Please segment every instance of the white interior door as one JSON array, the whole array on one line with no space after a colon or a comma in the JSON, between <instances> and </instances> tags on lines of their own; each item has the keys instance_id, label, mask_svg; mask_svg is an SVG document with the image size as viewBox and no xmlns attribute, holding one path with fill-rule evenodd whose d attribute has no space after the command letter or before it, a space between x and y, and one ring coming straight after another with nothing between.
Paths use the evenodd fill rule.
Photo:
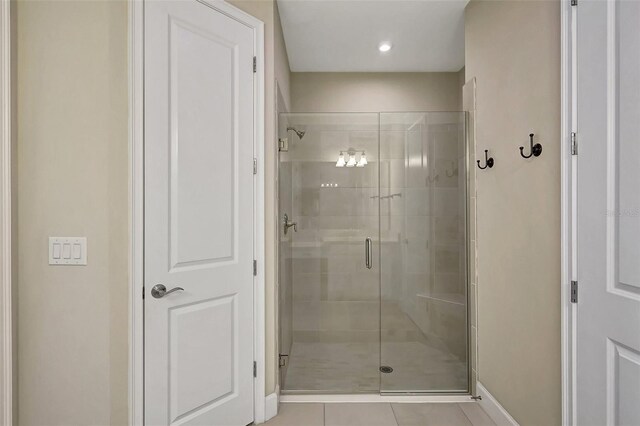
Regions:
<instances>
[{"instance_id":1,"label":"white interior door","mask_svg":"<svg viewBox=\"0 0 640 426\"><path fill-rule=\"evenodd\" d=\"M254 33L252 29L198 1L145 1L145 87L144 92L145 174L144 255L145 271L145 423L151 425L185 424L216 425L245 425L253 422L253 296L253 217L254 213L253 188ZM160 284L166 286L167 294L153 294L153 288Z\"/></svg>"},{"instance_id":2,"label":"white interior door","mask_svg":"<svg viewBox=\"0 0 640 426\"><path fill-rule=\"evenodd\" d=\"M581 425L640 425L640 29L640 2L621 0L580 0L577 7L578 161L578 191L577 222L578 254L577 355L576 424Z\"/></svg>"}]
</instances>

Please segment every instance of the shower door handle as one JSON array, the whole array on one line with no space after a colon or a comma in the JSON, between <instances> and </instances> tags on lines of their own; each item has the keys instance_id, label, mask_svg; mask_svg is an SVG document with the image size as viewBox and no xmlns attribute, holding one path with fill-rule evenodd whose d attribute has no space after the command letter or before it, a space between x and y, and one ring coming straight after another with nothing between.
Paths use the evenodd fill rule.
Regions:
<instances>
[{"instance_id":1,"label":"shower door handle","mask_svg":"<svg viewBox=\"0 0 640 426\"><path fill-rule=\"evenodd\" d=\"M370 237L365 238L365 264L367 269L371 269L372 268L371 255L372 241Z\"/></svg>"}]
</instances>

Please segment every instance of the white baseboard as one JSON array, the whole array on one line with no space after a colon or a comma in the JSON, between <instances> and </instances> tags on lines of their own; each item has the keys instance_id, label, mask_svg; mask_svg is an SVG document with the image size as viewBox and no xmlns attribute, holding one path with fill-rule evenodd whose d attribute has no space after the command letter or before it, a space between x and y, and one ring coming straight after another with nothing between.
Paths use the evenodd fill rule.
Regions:
<instances>
[{"instance_id":1,"label":"white baseboard","mask_svg":"<svg viewBox=\"0 0 640 426\"><path fill-rule=\"evenodd\" d=\"M275 390L277 391L265 397L265 422L276 416L278 412L278 389Z\"/></svg>"},{"instance_id":2,"label":"white baseboard","mask_svg":"<svg viewBox=\"0 0 640 426\"><path fill-rule=\"evenodd\" d=\"M483 398L478 401L481 407L498 426L520 426L515 420L489 392L478 380L477 385L477 394Z\"/></svg>"}]
</instances>

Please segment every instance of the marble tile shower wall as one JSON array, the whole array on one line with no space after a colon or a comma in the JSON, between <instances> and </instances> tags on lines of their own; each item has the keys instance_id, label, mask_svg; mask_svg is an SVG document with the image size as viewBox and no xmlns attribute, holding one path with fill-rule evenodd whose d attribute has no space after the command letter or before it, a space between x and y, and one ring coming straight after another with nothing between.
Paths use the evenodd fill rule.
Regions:
<instances>
[{"instance_id":1,"label":"marble tile shower wall","mask_svg":"<svg viewBox=\"0 0 640 426\"><path fill-rule=\"evenodd\" d=\"M377 194L378 174L377 163L378 137L377 126L351 127L341 130L308 129L303 141L295 140L294 155L292 166L293 196L293 214L298 223L298 231L295 235L293 246L294 257L293 262L294 299L293 308L294 340L298 342L379 342L379 262L374 260L372 269L365 269L364 252L364 241L367 236L377 241L378 217L378 203ZM337 168L335 164L340 150L345 151L350 148L366 153L369 163L366 167Z\"/></svg>"},{"instance_id":2,"label":"marble tile shower wall","mask_svg":"<svg viewBox=\"0 0 640 426\"><path fill-rule=\"evenodd\" d=\"M381 221L389 223L391 232L399 234L397 244L390 243L383 248L382 269L391 273L382 275L382 341L426 339L440 343L461 360L466 360L466 285L465 204L464 180L465 160L463 115L459 113L431 115L426 115L408 130L381 125L381 196ZM386 186L390 193L402 193L402 197L384 198ZM415 333L416 324L421 333Z\"/></svg>"},{"instance_id":3,"label":"marble tile shower wall","mask_svg":"<svg viewBox=\"0 0 640 426\"><path fill-rule=\"evenodd\" d=\"M433 147L434 168L437 179L432 183L433 197L431 210L433 253L433 272L427 293L426 309L430 327L429 332L442 340L449 350L461 360L467 360L467 285L466 264L467 254L466 231L466 192L464 123L464 115L456 113L451 117L449 123L429 124L427 130L428 143Z\"/></svg>"}]
</instances>

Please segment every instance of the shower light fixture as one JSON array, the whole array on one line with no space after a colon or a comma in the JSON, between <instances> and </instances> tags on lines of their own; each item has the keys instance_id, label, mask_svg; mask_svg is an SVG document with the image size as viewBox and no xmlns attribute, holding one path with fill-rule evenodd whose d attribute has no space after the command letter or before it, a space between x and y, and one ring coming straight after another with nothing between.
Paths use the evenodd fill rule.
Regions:
<instances>
[{"instance_id":1,"label":"shower light fixture","mask_svg":"<svg viewBox=\"0 0 640 426\"><path fill-rule=\"evenodd\" d=\"M341 151L337 161L336 166L337 167L344 167L346 164L344 157L343 151L342 153Z\"/></svg>"},{"instance_id":2,"label":"shower light fixture","mask_svg":"<svg viewBox=\"0 0 640 426\"><path fill-rule=\"evenodd\" d=\"M383 42L379 44L378 48L380 52L387 52L392 49L392 44L389 42Z\"/></svg>"},{"instance_id":3,"label":"shower light fixture","mask_svg":"<svg viewBox=\"0 0 640 426\"><path fill-rule=\"evenodd\" d=\"M353 154L349 154L349 159L347 163L346 162L346 167L352 167L356 166L357 162L356 164L355 155Z\"/></svg>"},{"instance_id":4,"label":"shower light fixture","mask_svg":"<svg viewBox=\"0 0 640 426\"><path fill-rule=\"evenodd\" d=\"M366 158L365 152L363 151L357 164L356 163L356 167L363 167L368 164L368 162Z\"/></svg>"}]
</instances>

